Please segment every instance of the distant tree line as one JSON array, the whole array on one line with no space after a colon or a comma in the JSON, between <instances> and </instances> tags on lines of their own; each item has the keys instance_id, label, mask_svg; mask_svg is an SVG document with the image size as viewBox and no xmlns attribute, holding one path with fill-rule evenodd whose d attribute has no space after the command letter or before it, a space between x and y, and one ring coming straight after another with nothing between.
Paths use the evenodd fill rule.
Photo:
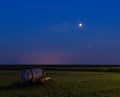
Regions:
<instances>
[{"instance_id":1,"label":"distant tree line","mask_svg":"<svg viewBox=\"0 0 120 97\"><path fill-rule=\"evenodd\" d=\"M19 70L23 69L36 68L41 68L41 67L46 70L53 71L88 71L103 72L120 72L120 65L0 65L0 70Z\"/></svg>"}]
</instances>

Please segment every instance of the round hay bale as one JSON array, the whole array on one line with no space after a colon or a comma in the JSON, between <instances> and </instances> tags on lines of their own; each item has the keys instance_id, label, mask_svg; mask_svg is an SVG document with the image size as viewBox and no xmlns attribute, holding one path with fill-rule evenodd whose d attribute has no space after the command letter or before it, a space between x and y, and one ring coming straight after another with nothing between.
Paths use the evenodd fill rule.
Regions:
<instances>
[{"instance_id":1,"label":"round hay bale","mask_svg":"<svg viewBox=\"0 0 120 97\"><path fill-rule=\"evenodd\" d=\"M31 68L33 69L29 69L21 70L20 73L20 79L22 82L26 82L30 81L34 82L38 80L39 80L44 77L44 70L40 68Z\"/></svg>"}]
</instances>

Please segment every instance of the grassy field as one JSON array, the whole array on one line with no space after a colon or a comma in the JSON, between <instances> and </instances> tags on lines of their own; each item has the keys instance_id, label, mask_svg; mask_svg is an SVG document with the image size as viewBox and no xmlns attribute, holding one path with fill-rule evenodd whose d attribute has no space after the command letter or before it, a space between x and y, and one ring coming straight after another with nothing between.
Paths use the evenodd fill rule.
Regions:
<instances>
[{"instance_id":1,"label":"grassy field","mask_svg":"<svg viewBox=\"0 0 120 97\"><path fill-rule=\"evenodd\" d=\"M120 97L120 73L104 72L89 72L71 71L47 71L46 74L52 78L52 80L41 84L22 85L20 87L19 80L19 72L17 71L0 71L0 97Z\"/></svg>"}]
</instances>

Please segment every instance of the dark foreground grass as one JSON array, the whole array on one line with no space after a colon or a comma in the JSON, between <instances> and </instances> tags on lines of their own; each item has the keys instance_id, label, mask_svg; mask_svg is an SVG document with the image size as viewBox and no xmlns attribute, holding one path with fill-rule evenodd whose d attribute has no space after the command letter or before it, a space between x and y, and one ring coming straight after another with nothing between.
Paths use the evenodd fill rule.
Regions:
<instances>
[{"instance_id":1,"label":"dark foreground grass","mask_svg":"<svg viewBox=\"0 0 120 97\"><path fill-rule=\"evenodd\" d=\"M17 71L0 71L0 97L120 97L120 73L101 72L86 72L60 71L48 71L47 74L49 76L53 79L44 83L36 83L32 84L28 83L21 84L19 81L19 72Z\"/></svg>"}]
</instances>

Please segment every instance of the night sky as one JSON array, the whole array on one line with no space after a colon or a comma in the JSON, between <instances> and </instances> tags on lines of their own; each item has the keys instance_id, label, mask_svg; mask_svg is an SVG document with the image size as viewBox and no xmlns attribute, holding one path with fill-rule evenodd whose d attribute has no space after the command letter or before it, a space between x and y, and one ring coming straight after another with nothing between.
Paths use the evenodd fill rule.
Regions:
<instances>
[{"instance_id":1,"label":"night sky","mask_svg":"<svg viewBox=\"0 0 120 97\"><path fill-rule=\"evenodd\" d=\"M7 0L0 0L0 64L120 64L120 0ZM78 27L81 22L83 25L82 27Z\"/></svg>"}]
</instances>

